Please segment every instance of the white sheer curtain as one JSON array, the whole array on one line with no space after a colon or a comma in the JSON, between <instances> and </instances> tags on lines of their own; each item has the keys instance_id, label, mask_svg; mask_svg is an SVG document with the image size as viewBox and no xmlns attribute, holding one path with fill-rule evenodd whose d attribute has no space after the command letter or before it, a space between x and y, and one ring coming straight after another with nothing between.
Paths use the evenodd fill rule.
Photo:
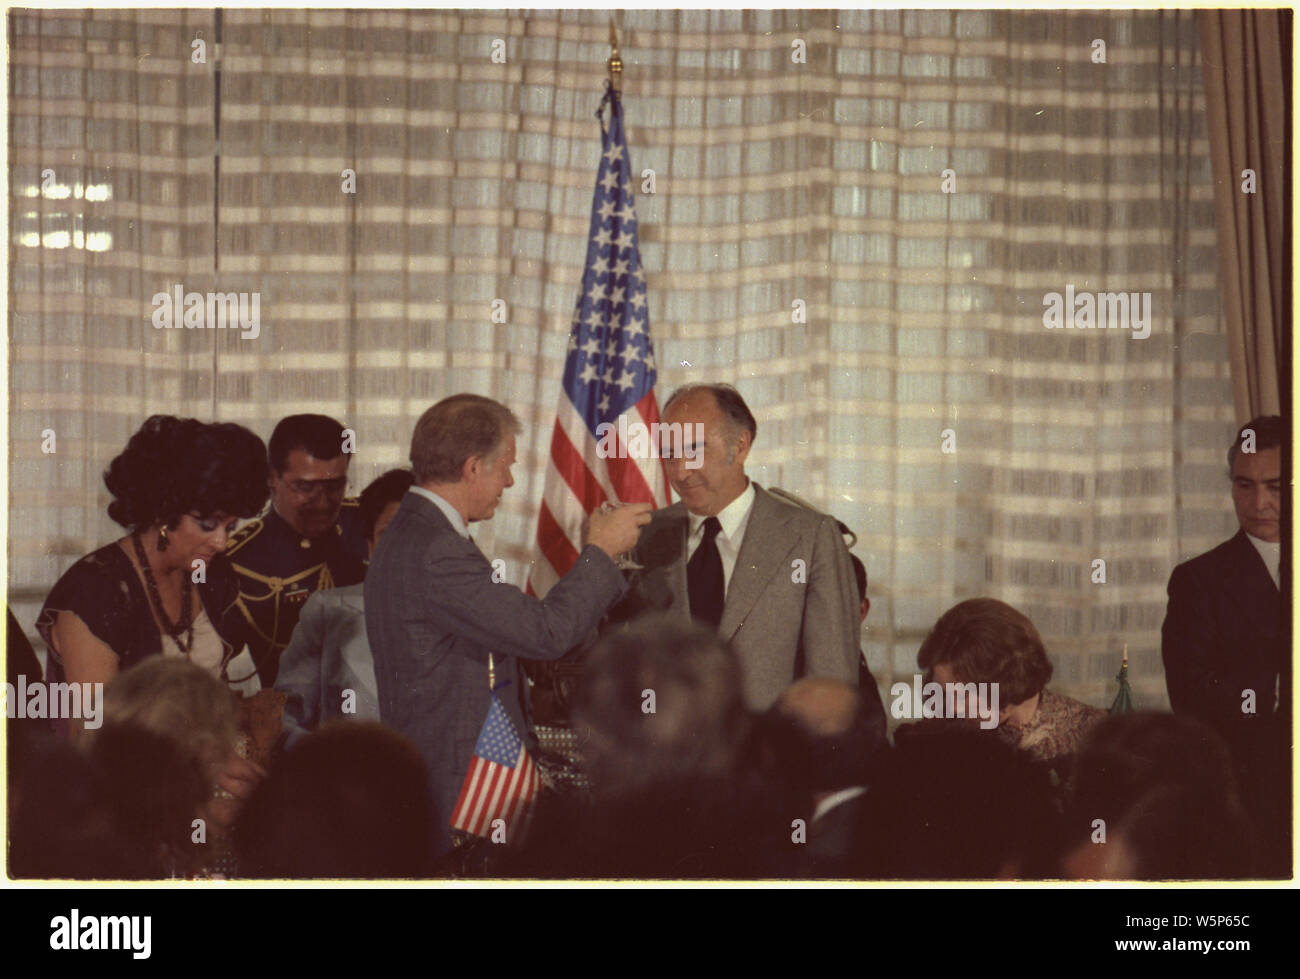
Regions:
<instances>
[{"instance_id":1,"label":"white sheer curtain","mask_svg":"<svg viewBox=\"0 0 1300 979\"><path fill-rule=\"evenodd\" d=\"M210 337L151 329L151 298L167 281L207 290L213 264L213 79L209 65L194 62L192 40L212 46L212 10L10 10L9 12L9 389L8 580L11 600L23 626L30 630L44 593L75 558L116 535L100 474L149 413L164 412L211 417L214 402L201 385L212 373Z\"/></svg>"},{"instance_id":2,"label":"white sheer curtain","mask_svg":"<svg viewBox=\"0 0 1300 979\"><path fill-rule=\"evenodd\" d=\"M1171 567L1233 532L1223 453L1234 428L1227 351L1219 312L1211 179L1195 22L1192 11L624 11L620 12L626 113L634 172L653 170L655 189L637 197L662 400L680 382L719 379L737 384L760 420L750 474L832 511L857 531L874 601L863 643L879 680L912 675L919 641L942 611L964 597L991 594L1025 610L1043 631L1060 690L1106 705L1125 642L1139 704L1164 705L1158 636ZM212 11L41 11L10 14L16 78L12 98L10 591L28 628L41 594L71 561L111 535L99 473L147 413L165 411L240 421L266 437L278 416L302 410L334 414L359 433L351 488L404 461L410 429L428 403L462 389L507 401L525 422L515 487L477 541L524 582L589 216L609 24L606 11L232 10L222 14L219 113L214 113L216 53L193 65L191 39L216 28ZM223 331L153 331L149 297L182 279L187 289L260 292L262 323L257 341ZM1044 329L1043 294L1076 291L1152 293L1151 337ZM55 149L111 188L112 200L44 195L38 176ZM112 248L60 247L49 233L75 221L113 224ZM69 430L53 458L40 453L41 430ZM216 114L220 116L220 179L212 184ZM1092 583L1093 560L1106 561L1106 584Z\"/></svg>"}]
</instances>

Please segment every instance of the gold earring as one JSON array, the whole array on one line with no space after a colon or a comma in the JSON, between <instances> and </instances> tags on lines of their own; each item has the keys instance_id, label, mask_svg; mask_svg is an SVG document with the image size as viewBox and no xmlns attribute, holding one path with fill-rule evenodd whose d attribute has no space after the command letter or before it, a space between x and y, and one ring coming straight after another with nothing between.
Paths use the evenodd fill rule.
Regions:
<instances>
[{"instance_id":1,"label":"gold earring","mask_svg":"<svg viewBox=\"0 0 1300 979\"><path fill-rule=\"evenodd\" d=\"M156 547L159 552L165 551L169 545L169 541L167 535L167 529L165 525L160 528Z\"/></svg>"}]
</instances>

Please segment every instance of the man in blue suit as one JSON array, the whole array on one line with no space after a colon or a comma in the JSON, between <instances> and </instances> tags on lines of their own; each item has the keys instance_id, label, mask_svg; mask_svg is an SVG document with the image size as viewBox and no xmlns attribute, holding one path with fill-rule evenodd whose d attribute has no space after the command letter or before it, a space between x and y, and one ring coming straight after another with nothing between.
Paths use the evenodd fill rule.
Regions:
<instances>
[{"instance_id":1,"label":"man in blue suit","mask_svg":"<svg viewBox=\"0 0 1300 979\"><path fill-rule=\"evenodd\" d=\"M375 551L365 582L366 627L374 657L381 720L414 740L428 764L432 781L440 854L452 849L450 819L489 708L489 655L493 661L496 695L527 745L532 741L527 721L527 688L518 658L557 659L585 638L626 588L614 556L633 548L641 526L650 521L650 504L636 504L591 514L586 543L573 568L540 600L494 578L492 565L470 538L469 524L491 518L505 488L511 487L519 422L508 408L485 397L459 393L436 403L417 421L410 454L416 480Z\"/></svg>"}]
</instances>

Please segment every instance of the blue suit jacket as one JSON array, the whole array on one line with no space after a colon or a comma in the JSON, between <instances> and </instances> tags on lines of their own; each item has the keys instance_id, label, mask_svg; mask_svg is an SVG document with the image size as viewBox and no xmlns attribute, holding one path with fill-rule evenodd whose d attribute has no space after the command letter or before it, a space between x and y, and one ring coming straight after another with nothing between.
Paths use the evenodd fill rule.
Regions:
<instances>
[{"instance_id":1,"label":"blue suit jacket","mask_svg":"<svg viewBox=\"0 0 1300 979\"><path fill-rule=\"evenodd\" d=\"M488 654L493 653L497 694L519 733L528 737L526 686L516 658L557 659L588 636L606 609L624 593L623 578L613 561L600 549L586 546L573 569L539 601L506 582L493 582L491 564L473 542L462 537L434 503L416 493L407 493L375 551L364 583L366 629L373 654L381 720L415 741L429 767L440 834L437 843L442 853L451 848L449 821L489 707Z\"/></svg>"},{"instance_id":2,"label":"blue suit jacket","mask_svg":"<svg viewBox=\"0 0 1300 979\"><path fill-rule=\"evenodd\" d=\"M315 592L307 599L289 643L281 657L275 688L287 694L283 718L286 747L291 747L304 736L328 720L340 717L371 721L380 720L372 656L365 630L363 584L358 584ZM343 713L345 691L350 691L350 713Z\"/></svg>"}]
</instances>

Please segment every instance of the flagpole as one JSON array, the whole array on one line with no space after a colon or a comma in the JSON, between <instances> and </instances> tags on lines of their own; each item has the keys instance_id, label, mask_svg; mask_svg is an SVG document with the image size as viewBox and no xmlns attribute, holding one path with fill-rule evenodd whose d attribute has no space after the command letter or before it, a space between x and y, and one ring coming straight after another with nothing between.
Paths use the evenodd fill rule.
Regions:
<instances>
[{"instance_id":1,"label":"flagpole","mask_svg":"<svg viewBox=\"0 0 1300 979\"><path fill-rule=\"evenodd\" d=\"M616 92L621 93L621 79L623 64L620 56L618 36L614 19L611 14L610 21L610 39L611 53L607 63L610 86Z\"/></svg>"}]
</instances>

